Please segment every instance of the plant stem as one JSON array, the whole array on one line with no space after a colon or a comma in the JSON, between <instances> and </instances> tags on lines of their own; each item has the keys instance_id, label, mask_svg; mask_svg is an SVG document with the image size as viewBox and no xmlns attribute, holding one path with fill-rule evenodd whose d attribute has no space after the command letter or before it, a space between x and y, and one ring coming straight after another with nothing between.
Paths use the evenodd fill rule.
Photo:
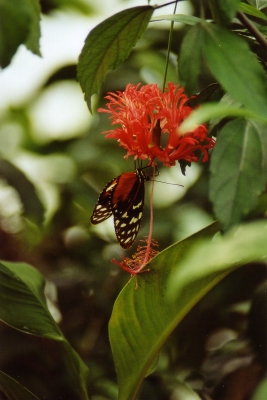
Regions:
<instances>
[{"instance_id":1,"label":"plant stem","mask_svg":"<svg viewBox=\"0 0 267 400\"><path fill-rule=\"evenodd\" d=\"M249 31L257 40L260 45L266 50L267 50L267 41L266 39L253 24L246 16L245 14L239 11L237 13L237 17L240 21Z\"/></svg>"}]
</instances>

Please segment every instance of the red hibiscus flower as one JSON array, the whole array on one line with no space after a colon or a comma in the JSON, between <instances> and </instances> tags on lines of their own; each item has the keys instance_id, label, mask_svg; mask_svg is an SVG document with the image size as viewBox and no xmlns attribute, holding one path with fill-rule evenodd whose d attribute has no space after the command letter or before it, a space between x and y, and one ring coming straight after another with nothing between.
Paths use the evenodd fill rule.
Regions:
<instances>
[{"instance_id":1,"label":"red hibiscus flower","mask_svg":"<svg viewBox=\"0 0 267 400\"><path fill-rule=\"evenodd\" d=\"M168 86L165 92L161 91L156 84L151 84L142 86L138 85L128 84L124 92L111 93L105 98L109 100L107 104L107 109L101 108L97 111L109 113L112 120L112 125L119 125L113 130L104 132L107 138L113 138L117 139L120 145L127 150L126 158L133 156L135 160L138 159L143 160L147 159L151 162L156 163L156 158L166 166L173 166L178 161L188 164L194 161L197 161L202 153L202 162L208 161L208 150L214 146L214 140L208 137L206 125L200 125L193 131L188 132L183 135L179 135L179 127L185 118L192 112L193 108L185 104L189 99L183 92L183 88L168 82Z\"/></svg>"}]
</instances>

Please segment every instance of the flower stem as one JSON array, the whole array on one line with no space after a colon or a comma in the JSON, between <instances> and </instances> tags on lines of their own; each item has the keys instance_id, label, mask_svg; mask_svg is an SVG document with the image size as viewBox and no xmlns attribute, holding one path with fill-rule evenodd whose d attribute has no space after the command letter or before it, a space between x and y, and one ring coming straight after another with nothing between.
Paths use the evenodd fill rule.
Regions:
<instances>
[{"instance_id":1,"label":"flower stem","mask_svg":"<svg viewBox=\"0 0 267 400\"><path fill-rule=\"evenodd\" d=\"M171 21L169 36L168 40L168 44L166 60L164 76L163 81L163 86L162 90L163 92L165 91L165 87L167 78L167 74L168 70L170 53L171 49L172 36L173 32L174 21ZM174 8L174 10L173 14L175 15L177 7L178 1L179 0L176 0Z\"/></svg>"},{"instance_id":2,"label":"flower stem","mask_svg":"<svg viewBox=\"0 0 267 400\"><path fill-rule=\"evenodd\" d=\"M240 21L249 31L257 40L260 45L266 50L267 50L267 41L265 38L253 24L246 16L245 14L239 11L237 13L237 17Z\"/></svg>"},{"instance_id":3,"label":"flower stem","mask_svg":"<svg viewBox=\"0 0 267 400\"><path fill-rule=\"evenodd\" d=\"M155 166L153 166L152 184L151 188L150 197L150 217L149 234L147 239L147 243L145 255L142 265L144 266L148 261L151 257L150 258L151 248L152 239L153 227L153 205L154 187L155 168Z\"/></svg>"}]
</instances>

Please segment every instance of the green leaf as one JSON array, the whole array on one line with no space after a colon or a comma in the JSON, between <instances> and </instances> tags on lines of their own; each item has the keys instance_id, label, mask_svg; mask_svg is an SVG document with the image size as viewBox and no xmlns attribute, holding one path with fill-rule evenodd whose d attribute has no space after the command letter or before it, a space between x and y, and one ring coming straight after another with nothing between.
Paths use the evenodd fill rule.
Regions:
<instances>
[{"instance_id":1,"label":"green leaf","mask_svg":"<svg viewBox=\"0 0 267 400\"><path fill-rule=\"evenodd\" d=\"M267 92L266 79L264 70L253 53L249 49L248 45L244 40L232 33L224 29L211 24L202 24L203 30L201 37L201 41L203 53L214 76L221 84L224 89L235 99L241 102L248 109L263 117L266 117L267 111Z\"/></svg>"},{"instance_id":2,"label":"green leaf","mask_svg":"<svg viewBox=\"0 0 267 400\"><path fill-rule=\"evenodd\" d=\"M48 310L44 293L45 280L39 272L29 265L22 263L13 263L1 261L0 266L0 318L3 322L20 331L47 338L58 341L62 347L65 358L70 371L70 377L73 381L73 387L76 387L81 399L86 400L88 399L86 387L86 381L88 372L87 368L78 355L72 348L64 337L62 333Z\"/></svg>"},{"instance_id":3,"label":"green leaf","mask_svg":"<svg viewBox=\"0 0 267 400\"><path fill-rule=\"evenodd\" d=\"M230 231L223 236L217 237L215 241L207 240L200 243L196 243L187 254L185 258L178 263L170 276L168 284L168 296L172 301L180 299L183 293L190 292L195 285L202 285L205 291L208 289L206 285L214 286L221 279L235 269L245 264L256 261L260 262L264 262L267 256L266 235L267 224L265 220L242 225Z\"/></svg>"},{"instance_id":4,"label":"green leaf","mask_svg":"<svg viewBox=\"0 0 267 400\"><path fill-rule=\"evenodd\" d=\"M91 110L91 96L99 91L100 87L103 82L108 71L116 69L129 55L132 49L147 27L149 21L153 12L154 8L150 6L141 6L125 10L105 20L91 31L86 39L85 44L80 55L77 70L77 77L84 93L90 112Z\"/></svg>"},{"instance_id":5,"label":"green leaf","mask_svg":"<svg viewBox=\"0 0 267 400\"><path fill-rule=\"evenodd\" d=\"M3 392L8 400L38 400L38 398L24 387L18 382L17 381L6 374L4 372L0 371L0 388L1 392Z\"/></svg>"},{"instance_id":6,"label":"green leaf","mask_svg":"<svg viewBox=\"0 0 267 400\"><path fill-rule=\"evenodd\" d=\"M29 28L31 17L29 9L24 1L20 0L0 0L0 65L3 69L8 66L19 45L24 43L29 33Z\"/></svg>"},{"instance_id":7,"label":"green leaf","mask_svg":"<svg viewBox=\"0 0 267 400\"><path fill-rule=\"evenodd\" d=\"M232 20L235 16L239 6L240 0L219 0L215 1L211 1L210 4L214 18L217 24L223 26L228 26L231 24Z\"/></svg>"},{"instance_id":8,"label":"green leaf","mask_svg":"<svg viewBox=\"0 0 267 400\"><path fill-rule=\"evenodd\" d=\"M40 31L39 21L40 19L40 5L38 0L0 0L0 65L3 69L8 66L19 45L24 43L33 53L40 55L39 45Z\"/></svg>"},{"instance_id":9,"label":"green leaf","mask_svg":"<svg viewBox=\"0 0 267 400\"><path fill-rule=\"evenodd\" d=\"M242 12L255 17L265 20L267 20L267 18L265 14L256 8L248 4L241 2L239 6L239 10Z\"/></svg>"},{"instance_id":10,"label":"green leaf","mask_svg":"<svg viewBox=\"0 0 267 400\"><path fill-rule=\"evenodd\" d=\"M167 20L180 23L191 25L194 25L200 22L202 20L199 18L194 16L182 14L174 14L176 15L171 14L169 15L164 15L156 16L151 18L151 21L154 21Z\"/></svg>"},{"instance_id":11,"label":"green leaf","mask_svg":"<svg viewBox=\"0 0 267 400\"><path fill-rule=\"evenodd\" d=\"M196 287L187 295L171 304L166 298L166 289L173 266L189 251L193 244L215 234L219 227L217 223L213 224L197 233L165 250L149 263L150 272L144 272L129 281L116 300L109 325L109 335L116 368L119 387L119 400L127 400L134 399L139 387L163 344L175 327L192 307L200 297L199 290L205 291L201 286ZM138 282L138 289L135 290L136 278Z\"/></svg>"},{"instance_id":12,"label":"green leaf","mask_svg":"<svg viewBox=\"0 0 267 400\"><path fill-rule=\"evenodd\" d=\"M183 82L187 94L192 95L198 91L198 78L200 73L200 69L202 61L201 47L200 44L201 42L200 37L202 30L200 23L189 28L184 38L181 46L179 55L178 59L179 73L180 78Z\"/></svg>"},{"instance_id":13,"label":"green leaf","mask_svg":"<svg viewBox=\"0 0 267 400\"><path fill-rule=\"evenodd\" d=\"M40 27L41 9L39 0L24 0L27 4L31 17L29 33L25 42L26 47L35 54L41 56L39 42L41 34Z\"/></svg>"},{"instance_id":14,"label":"green leaf","mask_svg":"<svg viewBox=\"0 0 267 400\"><path fill-rule=\"evenodd\" d=\"M207 103L202 105L197 109L192 112L179 127L179 133L184 134L193 130L199 125L209 121L214 118L219 118L221 119L227 117L238 117L257 118L258 116L257 114L246 109L238 107L235 105L232 106L221 103ZM259 117L263 122L267 123L267 117Z\"/></svg>"},{"instance_id":15,"label":"green leaf","mask_svg":"<svg viewBox=\"0 0 267 400\"><path fill-rule=\"evenodd\" d=\"M262 9L266 8L266 0L248 0L248 4L249 3L254 7L261 10Z\"/></svg>"},{"instance_id":16,"label":"green leaf","mask_svg":"<svg viewBox=\"0 0 267 400\"><path fill-rule=\"evenodd\" d=\"M44 218L44 207L39 198L37 194L34 186L27 178L23 173L7 160L0 159L0 175L7 181L10 186L14 187L17 191L23 204L25 216L32 220L41 226Z\"/></svg>"},{"instance_id":17,"label":"green leaf","mask_svg":"<svg viewBox=\"0 0 267 400\"><path fill-rule=\"evenodd\" d=\"M258 203L259 197L266 187L267 175L267 143L266 126L252 120L236 119L225 125L221 131L212 154L211 163L210 198L213 204L215 214L220 221L223 230L227 230L233 225L241 221L243 216L247 215Z\"/></svg>"}]
</instances>

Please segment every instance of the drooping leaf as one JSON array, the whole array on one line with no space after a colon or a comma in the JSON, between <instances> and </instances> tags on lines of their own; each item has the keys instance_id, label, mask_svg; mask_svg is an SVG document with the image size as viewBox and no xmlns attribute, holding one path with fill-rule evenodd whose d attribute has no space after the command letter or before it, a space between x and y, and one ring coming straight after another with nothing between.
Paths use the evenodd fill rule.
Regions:
<instances>
[{"instance_id":1,"label":"drooping leaf","mask_svg":"<svg viewBox=\"0 0 267 400\"><path fill-rule=\"evenodd\" d=\"M44 218L44 207L39 198L37 194L34 186L21 171L8 161L6 160L0 159L0 176L6 180L10 186L14 187L17 191L23 204L25 216L32 220L41 226Z\"/></svg>"},{"instance_id":2,"label":"drooping leaf","mask_svg":"<svg viewBox=\"0 0 267 400\"><path fill-rule=\"evenodd\" d=\"M86 39L85 44L80 55L77 70L77 77L85 96L89 108L91 111L91 96L99 91L100 87L103 82L108 71L116 69L129 55L131 51L147 27L149 21L153 12L154 8L150 6L141 6L125 10L110 17L97 26L91 31Z\"/></svg>"},{"instance_id":3,"label":"drooping leaf","mask_svg":"<svg viewBox=\"0 0 267 400\"><path fill-rule=\"evenodd\" d=\"M170 273L183 255L187 253L193 244L216 233L219 227L216 222L208 227L165 250L153 260L149 264L150 271L138 275L138 289L135 291L135 278L130 280L118 297L115 303L109 325L109 335L116 368L119 387L119 400L127 400L134 399L139 387L163 344L175 327L200 297L199 292L203 290L202 286L194 286L189 295L171 304L166 300L166 288Z\"/></svg>"},{"instance_id":4,"label":"drooping leaf","mask_svg":"<svg viewBox=\"0 0 267 400\"><path fill-rule=\"evenodd\" d=\"M201 42L203 53L207 61L209 67L212 73L226 91L235 99L241 102L247 109L252 111L263 117L267 116L267 88L265 74L264 70L255 56L250 50L246 42L239 37L223 28L207 23L202 23L203 31L201 37Z\"/></svg>"},{"instance_id":5,"label":"drooping leaf","mask_svg":"<svg viewBox=\"0 0 267 400\"><path fill-rule=\"evenodd\" d=\"M202 60L201 47L200 45L201 41L200 36L202 31L200 23L189 28L184 38L181 46L179 55L178 59L179 75L182 82L188 95L192 95L198 91L198 87L197 85L201 66Z\"/></svg>"},{"instance_id":6,"label":"drooping leaf","mask_svg":"<svg viewBox=\"0 0 267 400\"><path fill-rule=\"evenodd\" d=\"M267 142L266 125L261 124L252 120L235 119L225 125L221 131L212 154L211 163L210 198L213 204L215 214L220 221L223 230L227 230L233 225L239 223L245 215L249 213L256 205L260 195L266 187L267 177Z\"/></svg>"},{"instance_id":7,"label":"drooping leaf","mask_svg":"<svg viewBox=\"0 0 267 400\"><path fill-rule=\"evenodd\" d=\"M76 352L72 348L64 337L58 326L52 317L47 307L44 292L45 281L42 275L35 269L27 264L2 261L0 264L0 319L5 323L14 328L26 333L31 334L58 341L62 347L64 355L66 359L66 364L69 369L70 378L73 382L73 386L78 391L81 400L88 400L86 385L86 380L88 372L87 368Z\"/></svg>"},{"instance_id":8,"label":"drooping leaf","mask_svg":"<svg viewBox=\"0 0 267 400\"><path fill-rule=\"evenodd\" d=\"M38 398L19 383L8 375L1 371L0 372L0 388L1 392L5 395L8 400L38 400Z\"/></svg>"}]
</instances>

